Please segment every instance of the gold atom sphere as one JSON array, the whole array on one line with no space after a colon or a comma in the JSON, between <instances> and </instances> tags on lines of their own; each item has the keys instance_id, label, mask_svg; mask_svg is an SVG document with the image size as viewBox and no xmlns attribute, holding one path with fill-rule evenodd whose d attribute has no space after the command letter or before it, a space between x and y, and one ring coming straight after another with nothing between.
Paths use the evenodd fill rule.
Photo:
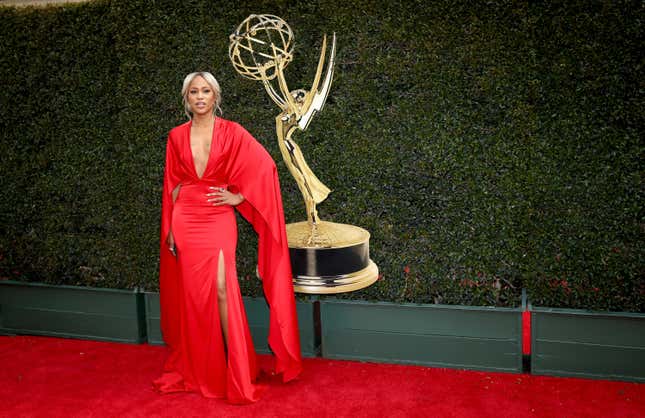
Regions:
<instances>
[{"instance_id":1,"label":"gold atom sphere","mask_svg":"<svg viewBox=\"0 0 645 418\"><path fill-rule=\"evenodd\" d=\"M242 22L230 37L229 56L234 67L239 74L246 78L257 80L271 80L277 76L276 68L279 64L284 68L292 59L294 39L292 30L284 20L274 15L263 14L261 15L251 15Z\"/></svg>"}]
</instances>

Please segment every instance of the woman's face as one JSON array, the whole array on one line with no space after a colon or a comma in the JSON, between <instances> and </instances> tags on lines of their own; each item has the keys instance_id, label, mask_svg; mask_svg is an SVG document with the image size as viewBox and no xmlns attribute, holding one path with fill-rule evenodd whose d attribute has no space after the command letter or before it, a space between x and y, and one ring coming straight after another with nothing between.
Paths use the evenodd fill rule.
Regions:
<instances>
[{"instance_id":1,"label":"woman's face","mask_svg":"<svg viewBox=\"0 0 645 418\"><path fill-rule=\"evenodd\" d=\"M215 101L216 101L216 94L212 87L208 84L204 78L200 76L196 76L189 85L188 89L187 100L194 115L205 115L213 113Z\"/></svg>"}]
</instances>

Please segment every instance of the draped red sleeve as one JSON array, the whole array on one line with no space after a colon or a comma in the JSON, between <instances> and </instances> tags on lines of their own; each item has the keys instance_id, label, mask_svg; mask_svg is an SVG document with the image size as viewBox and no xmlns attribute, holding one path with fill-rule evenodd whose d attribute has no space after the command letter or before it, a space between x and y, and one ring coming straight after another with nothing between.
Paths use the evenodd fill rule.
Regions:
<instances>
[{"instance_id":1,"label":"draped red sleeve","mask_svg":"<svg viewBox=\"0 0 645 418\"><path fill-rule=\"evenodd\" d=\"M170 133L166 145L166 161L164 175L162 198L162 207L160 245L160 272L159 277L160 285L161 327L164 339L167 345L172 348L177 346L179 338L179 316L177 312L179 288L179 283L178 279L179 271L176 259L169 250L166 240L170 231L173 206L172 192L179 185L180 179L178 171L180 163L179 154L175 137L178 129L174 128ZM178 127L183 129L185 124Z\"/></svg>"},{"instance_id":2,"label":"draped red sleeve","mask_svg":"<svg viewBox=\"0 0 645 418\"><path fill-rule=\"evenodd\" d=\"M263 288L270 310L269 344L276 357L275 372L283 374L283 381L289 381L298 376L302 369L302 363L290 260L279 181L275 163L266 150L242 127L237 123L229 122L226 128L230 130L225 136L230 142L227 154L229 187L238 189L245 198L244 202L237 206L238 211L251 223L258 234L258 270L263 283Z\"/></svg>"}]
</instances>

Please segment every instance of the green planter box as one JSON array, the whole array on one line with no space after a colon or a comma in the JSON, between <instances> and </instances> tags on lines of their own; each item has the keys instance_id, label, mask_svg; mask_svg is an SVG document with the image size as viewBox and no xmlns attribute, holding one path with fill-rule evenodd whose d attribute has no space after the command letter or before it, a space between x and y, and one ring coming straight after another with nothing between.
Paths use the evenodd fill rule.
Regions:
<instances>
[{"instance_id":1,"label":"green planter box","mask_svg":"<svg viewBox=\"0 0 645 418\"><path fill-rule=\"evenodd\" d=\"M147 342L150 344L155 344L159 345L164 344L163 337L161 332L160 317L160 307L159 292L144 292L145 308L145 320L147 332Z\"/></svg>"},{"instance_id":2,"label":"green planter box","mask_svg":"<svg viewBox=\"0 0 645 418\"><path fill-rule=\"evenodd\" d=\"M25 334L135 343L145 342L145 325L143 319L143 301L141 295L136 291L67 286L58 286L34 283L26 283L10 281L0 281L0 332L7 334Z\"/></svg>"},{"instance_id":3,"label":"green planter box","mask_svg":"<svg viewBox=\"0 0 645 418\"><path fill-rule=\"evenodd\" d=\"M323 358L346 359L418 364L443 367L514 372L522 372L522 310L513 308L497 308L439 305L398 304L382 302L342 301L329 300L320 302L322 335L321 345Z\"/></svg>"},{"instance_id":4,"label":"green planter box","mask_svg":"<svg viewBox=\"0 0 645 418\"><path fill-rule=\"evenodd\" d=\"M269 310L264 298L248 298L244 297L244 302L250 329L254 342L257 351L261 353L271 353L268 345L269 319ZM306 357L313 357L317 355L317 347L315 335L314 307L314 303L310 302L296 301L296 308L297 312L302 355Z\"/></svg>"},{"instance_id":5,"label":"green planter box","mask_svg":"<svg viewBox=\"0 0 645 418\"><path fill-rule=\"evenodd\" d=\"M243 298L250 329L256 350L260 353L271 353L267 342L269 323L269 311L266 303L263 298L253 298L245 297ZM310 357L315 356L317 352L317 346L315 337L314 318L314 304L310 302L297 301L296 306L298 318L302 355ZM160 329L160 318L159 293L145 293L146 318L148 342L152 344L163 344L163 340Z\"/></svg>"},{"instance_id":6,"label":"green planter box","mask_svg":"<svg viewBox=\"0 0 645 418\"><path fill-rule=\"evenodd\" d=\"M595 312L580 310L531 307L531 370L533 374L627 380L631 381L645 382L645 314L629 313Z\"/></svg>"}]
</instances>

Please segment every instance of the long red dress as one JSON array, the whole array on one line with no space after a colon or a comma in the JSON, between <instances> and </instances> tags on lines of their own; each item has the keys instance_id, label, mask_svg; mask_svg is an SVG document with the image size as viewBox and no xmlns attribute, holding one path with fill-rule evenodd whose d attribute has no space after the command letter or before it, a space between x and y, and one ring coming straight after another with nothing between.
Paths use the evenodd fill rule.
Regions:
<instances>
[{"instance_id":1,"label":"long red dress","mask_svg":"<svg viewBox=\"0 0 645 418\"><path fill-rule=\"evenodd\" d=\"M198 392L207 397L225 398L232 403L248 403L258 400L263 387L255 383L258 375L258 366L237 279L235 256L237 229L233 207L227 205L214 207L206 200L209 186L229 188L233 192L241 192L246 200L235 208L253 225L258 235L258 269L270 311L269 344L275 356L275 373L281 373L285 382L293 379L301 373L302 365L291 271L280 190L275 163L263 147L239 124L216 117L208 162L201 179L197 175L190 145L190 121L171 130L167 143L162 206L160 280L161 324L164 340L171 350L162 376L153 383L156 389L163 393L186 391ZM220 251L225 262L228 320L228 340L226 346L221 328L217 294L217 269ZM168 251L166 239L172 229L177 251L177 259ZM173 203L172 192L181 183L178 199Z\"/></svg>"}]
</instances>

